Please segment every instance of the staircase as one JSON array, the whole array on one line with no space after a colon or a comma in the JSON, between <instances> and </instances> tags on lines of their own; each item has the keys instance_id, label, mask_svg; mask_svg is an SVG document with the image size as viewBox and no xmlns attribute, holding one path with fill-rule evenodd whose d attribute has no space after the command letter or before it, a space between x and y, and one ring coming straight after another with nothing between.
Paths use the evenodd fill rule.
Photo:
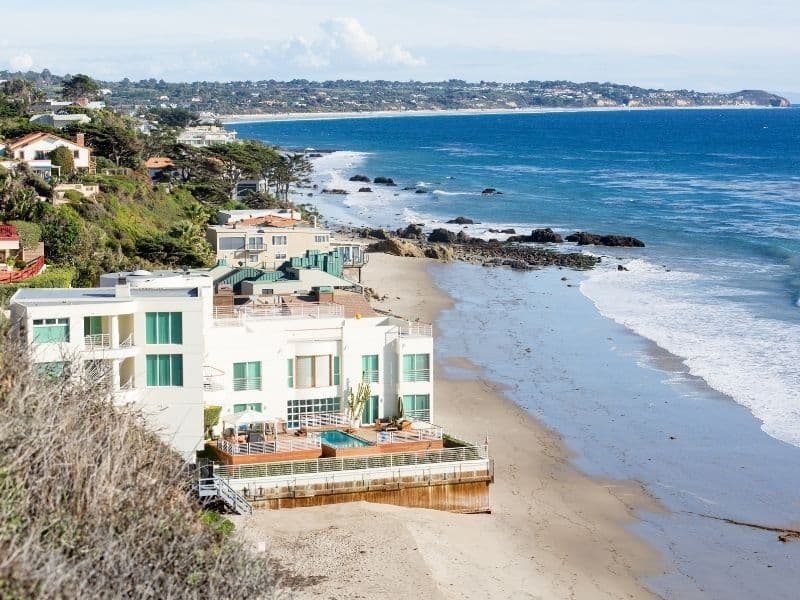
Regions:
<instances>
[{"instance_id":1,"label":"staircase","mask_svg":"<svg viewBox=\"0 0 800 600\"><path fill-rule=\"evenodd\" d=\"M235 512L241 515L252 514L253 509L248 501L225 481L217 477L199 478L196 484L196 489L198 496L201 500L219 498Z\"/></svg>"}]
</instances>

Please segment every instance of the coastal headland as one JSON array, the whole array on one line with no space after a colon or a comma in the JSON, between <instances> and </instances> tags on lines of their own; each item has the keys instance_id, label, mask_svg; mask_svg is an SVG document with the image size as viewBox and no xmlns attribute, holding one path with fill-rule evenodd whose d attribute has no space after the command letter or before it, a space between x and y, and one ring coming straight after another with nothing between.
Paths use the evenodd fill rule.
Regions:
<instances>
[{"instance_id":1,"label":"coastal headland","mask_svg":"<svg viewBox=\"0 0 800 600\"><path fill-rule=\"evenodd\" d=\"M661 511L637 482L596 479L584 475L570 463L570 456L559 437L504 395L502 387L488 379L479 368L460 355L439 356L436 365L437 420L465 439L489 439L490 453L495 462L495 483L491 491L492 514L466 515L362 503L277 511L260 511L250 517L237 518L237 529L252 543L266 542L269 556L287 570L287 581L303 581L298 597L370 597L399 598L411 595L428 598L653 598L639 579L664 571L658 554L630 530L639 510ZM433 321L454 302L436 284L428 269L436 263L432 259L399 257L374 253L364 271L364 283L385 299L374 302L375 307L407 318ZM464 377L447 377L450 369L469 374Z\"/></svg>"}]
</instances>

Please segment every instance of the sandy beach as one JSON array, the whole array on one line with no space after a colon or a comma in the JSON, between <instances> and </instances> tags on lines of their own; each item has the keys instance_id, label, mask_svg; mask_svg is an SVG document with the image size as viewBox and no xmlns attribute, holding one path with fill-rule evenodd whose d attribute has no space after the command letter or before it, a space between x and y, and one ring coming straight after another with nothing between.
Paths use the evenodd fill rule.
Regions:
<instances>
[{"instance_id":1,"label":"sandy beach","mask_svg":"<svg viewBox=\"0 0 800 600\"><path fill-rule=\"evenodd\" d=\"M260 113L225 115L216 116L223 124L230 125L238 123L252 123L280 121L387 118L394 117L454 116L479 115L528 114L574 112L642 111L653 110L694 110L771 108L757 105L732 105L728 106L621 106L569 108L553 108L537 107L498 109L467 109L366 111L315 112L271 113Z\"/></svg>"},{"instance_id":2,"label":"sandy beach","mask_svg":"<svg viewBox=\"0 0 800 600\"><path fill-rule=\"evenodd\" d=\"M594 479L575 469L560 439L502 394L503 390L461 356L447 356L448 363L471 375L458 379L436 378L435 420L460 437L479 441L488 435L497 477L491 491L492 514L462 515L429 510L360 503L277 511L260 511L251 517L236 517L237 532L253 544L265 543L270 557L288 569L287 584L297 589L298 598L534 598L653 598L638 580L664 571L658 554L629 530L638 510L659 511L657 504L635 483ZM363 281L387 300L375 302L376 307L408 318L436 322L437 314L451 306L452 300L437 287L427 269L431 261L372 254Z\"/></svg>"}]
</instances>

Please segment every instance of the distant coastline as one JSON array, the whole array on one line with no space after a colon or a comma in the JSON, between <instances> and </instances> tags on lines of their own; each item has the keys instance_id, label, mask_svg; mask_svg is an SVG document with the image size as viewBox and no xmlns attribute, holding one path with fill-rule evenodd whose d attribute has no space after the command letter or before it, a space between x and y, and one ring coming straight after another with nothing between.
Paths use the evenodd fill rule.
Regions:
<instances>
[{"instance_id":1,"label":"distant coastline","mask_svg":"<svg viewBox=\"0 0 800 600\"><path fill-rule=\"evenodd\" d=\"M596 107L561 107L555 108L539 107L499 109L476 109L406 110L368 111L263 113L219 115L218 119L224 124L271 122L313 120L357 119L405 117L454 116L523 114L582 112L599 112L673 110L728 110L784 108L753 104L746 105L684 106L640 106L636 107L624 106Z\"/></svg>"}]
</instances>

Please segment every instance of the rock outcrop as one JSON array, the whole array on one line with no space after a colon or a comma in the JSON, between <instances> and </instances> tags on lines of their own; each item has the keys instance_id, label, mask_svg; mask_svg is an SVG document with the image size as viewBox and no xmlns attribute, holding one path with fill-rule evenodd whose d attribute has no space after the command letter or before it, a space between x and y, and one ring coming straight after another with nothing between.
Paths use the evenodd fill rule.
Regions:
<instances>
[{"instance_id":1,"label":"rock outcrop","mask_svg":"<svg viewBox=\"0 0 800 600\"><path fill-rule=\"evenodd\" d=\"M421 226L417 224L410 224L404 229L397 229L397 235L402 238L409 239L423 239L424 237L423 231Z\"/></svg>"},{"instance_id":2,"label":"rock outcrop","mask_svg":"<svg viewBox=\"0 0 800 600\"><path fill-rule=\"evenodd\" d=\"M363 193L367 193L372 192L372 189L369 187L362 187L358 189L358 192Z\"/></svg>"},{"instance_id":3,"label":"rock outcrop","mask_svg":"<svg viewBox=\"0 0 800 600\"><path fill-rule=\"evenodd\" d=\"M471 219L463 216L459 216L455 218L447 221L445 222L448 224L472 224L476 223Z\"/></svg>"},{"instance_id":4,"label":"rock outcrop","mask_svg":"<svg viewBox=\"0 0 800 600\"><path fill-rule=\"evenodd\" d=\"M593 245L613 247L645 247L645 243L636 238L628 236L612 235L601 235L584 232L576 232L566 237L566 241L575 242L580 246L585 245Z\"/></svg>"},{"instance_id":5,"label":"rock outcrop","mask_svg":"<svg viewBox=\"0 0 800 600\"><path fill-rule=\"evenodd\" d=\"M368 183L370 182L370 178L364 175L356 174L349 178L349 181L354 182L359 182Z\"/></svg>"},{"instance_id":6,"label":"rock outcrop","mask_svg":"<svg viewBox=\"0 0 800 600\"><path fill-rule=\"evenodd\" d=\"M396 184L392 178L384 177L375 177L373 181L373 183L377 184L381 184L389 186L395 186Z\"/></svg>"},{"instance_id":7,"label":"rock outcrop","mask_svg":"<svg viewBox=\"0 0 800 600\"><path fill-rule=\"evenodd\" d=\"M551 228L533 229L530 235L519 235L508 238L507 242L536 243L563 243L563 239L562 236L554 232Z\"/></svg>"},{"instance_id":8,"label":"rock outcrop","mask_svg":"<svg viewBox=\"0 0 800 600\"><path fill-rule=\"evenodd\" d=\"M456 258L452 247L442 244L435 244L425 248L424 252L425 256L431 258L447 262L453 261Z\"/></svg>"},{"instance_id":9,"label":"rock outcrop","mask_svg":"<svg viewBox=\"0 0 800 600\"><path fill-rule=\"evenodd\" d=\"M367 250L371 252L382 252L398 256L407 257L415 257L420 258L425 256L423 250L417 245L407 241L396 239L387 239L370 245Z\"/></svg>"},{"instance_id":10,"label":"rock outcrop","mask_svg":"<svg viewBox=\"0 0 800 600\"><path fill-rule=\"evenodd\" d=\"M456 234L449 230L442 228L437 228L432 231L428 236L428 242L433 243L454 243L457 238Z\"/></svg>"},{"instance_id":11,"label":"rock outcrop","mask_svg":"<svg viewBox=\"0 0 800 600\"><path fill-rule=\"evenodd\" d=\"M485 188L481 193L484 195L499 195L503 193L494 188Z\"/></svg>"}]
</instances>

